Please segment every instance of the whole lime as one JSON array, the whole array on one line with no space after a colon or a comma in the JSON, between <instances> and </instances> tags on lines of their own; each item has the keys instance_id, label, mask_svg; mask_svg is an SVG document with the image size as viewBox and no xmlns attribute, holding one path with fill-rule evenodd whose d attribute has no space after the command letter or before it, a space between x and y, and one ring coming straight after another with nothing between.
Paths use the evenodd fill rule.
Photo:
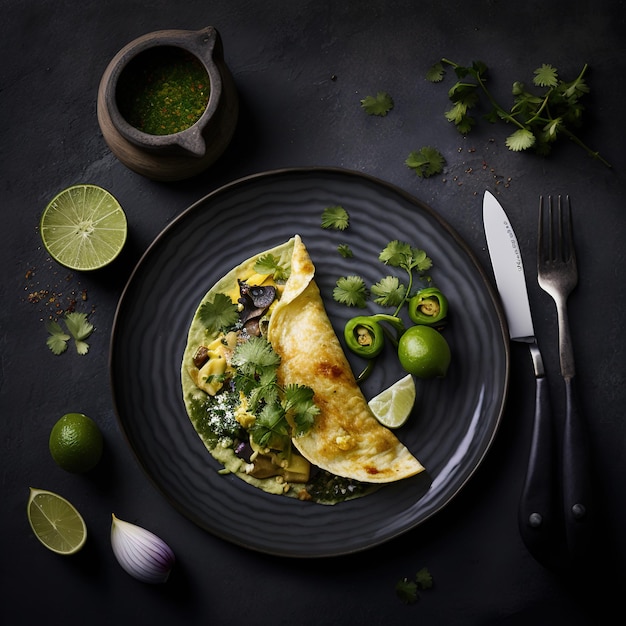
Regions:
<instances>
[{"instance_id":1,"label":"whole lime","mask_svg":"<svg viewBox=\"0 0 626 626\"><path fill-rule=\"evenodd\" d=\"M448 343L441 333L432 327L421 325L411 326L401 337L398 346L398 354L401 365L408 372L420 378L432 378L445 376L451 361L451 353Z\"/></svg>"},{"instance_id":2,"label":"whole lime","mask_svg":"<svg viewBox=\"0 0 626 626\"><path fill-rule=\"evenodd\" d=\"M100 430L94 421L82 413L68 413L59 419L53 427L49 439L49 448L54 461L64 470L74 473L84 473L94 468L100 460L103 450L103 438Z\"/></svg>"}]
</instances>

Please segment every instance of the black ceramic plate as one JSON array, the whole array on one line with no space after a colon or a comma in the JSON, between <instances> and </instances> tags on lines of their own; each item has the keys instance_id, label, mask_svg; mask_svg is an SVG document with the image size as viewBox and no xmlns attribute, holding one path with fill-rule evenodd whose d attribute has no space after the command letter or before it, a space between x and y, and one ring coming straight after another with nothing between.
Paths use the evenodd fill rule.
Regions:
<instances>
[{"instance_id":1,"label":"black ceramic plate","mask_svg":"<svg viewBox=\"0 0 626 626\"><path fill-rule=\"evenodd\" d=\"M171 503L199 526L229 541L262 552L295 557L317 557L343 554L367 549L408 531L442 509L461 490L483 459L496 433L505 401L509 367L508 337L501 310L485 275L459 236L430 208L400 190L377 179L344 170L312 168L274 171L245 178L215 191L186 210L159 235L137 265L120 299L111 340L110 367L114 400L121 428L143 469ZM390 485L366 497L328 507L267 494L234 477L217 474L219 467L201 443L185 412L180 385L180 365L190 322L203 295L228 270L250 256L284 241L300 233L316 266L316 276L331 319L340 337L344 322L357 312L332 301L332 289L340 275L361 274L369 286L387 274L389 269L377 260L379 252L394 238L425 249L433 260L432 277L450 300L450 322L445 332L453 354L452 364L445 379L418 382L415 415L396 433L428 470L426 474ZM363 390L368 398L404 375L392 353L388 352ZM350 214L350 228L345 232L322 230L320 218L324 207L341 204ZM337 251L337 245L348 242L355 256L345 260ZM364 363L352 361L355 371Z\"/></svg>"}]
</instances>

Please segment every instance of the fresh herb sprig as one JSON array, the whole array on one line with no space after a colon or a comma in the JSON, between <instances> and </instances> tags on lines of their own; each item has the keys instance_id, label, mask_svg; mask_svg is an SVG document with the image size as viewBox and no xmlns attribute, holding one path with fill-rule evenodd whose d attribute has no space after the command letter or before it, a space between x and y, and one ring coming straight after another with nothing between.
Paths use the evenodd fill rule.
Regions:
<instances>
[{"instance_id":1,"label":"fresh herb sprig","mask_svg":"<svg viewBox=\"0 0 626 626\"><path fill-rule=\"evenodd\" d=\"M584 107L581 100L590 90L584 78L589 66L585 64L578 76L573 81L565 81L559 78L558 69L546 63L535 70L532 82L535 87L544 90L539 93L532 93L522 81L514 81L512 86L513 104L509 110L497 102L488 86L488 67L484 62L476 61L466 67L444 57L427 71L426 79L432 82L441 82L446 74L446 67L452 68L458 80L447 92L453 106L445 112L445 116L463 134L469 133L476 123L472 110L480 104L482 94L491 109L485 117L490 122L502 121L517 127L506 139L506 146L513 151L522 151L532 149L543 155L549 154L555 141L560 137L568 138L607 167L612 167L598 152L590 149L571 129L581 125Z\"/></svg>"},{"instance_id":2,"label":"fresh herb sprig","mask_svg":"<svg viewBox=\"0 0 626 626\"><path fill-rule=\"evenodd\" d=\"M398 240L393 240L388 243L380 253L378 258L385 265L402 269L406 272L408 280L405 285L397 276L388 275L382 278L368 290L362 277L356 275L344 276L339 278L333 291L334 300L347 306L364 308L370 296L376 304L387 307L395 307L394 317L398 315L403 306L413 294L413 288L416 278L430 282L430 278L425 274L432 266L432 261L425 251Z\"/></svg>"},{"instance_id":3,"label":"fresh herb sprig","mask_svg":"<svg viewBox=\"0 0 626 626\"><path fill-rule=\"evenodd\" d=\"M81 312L74 311L66 314L62 321L64 322L67 332L62 328L60 322L54 320L47 323L47 328L49 335L46 342L48 347L55 355L59 355L65 352L68 346L68 342L73 339L76 350L79 355L84 355L88 353L89 349L89 345L86 341L94 330L94 326L89 322L86 314Z\"/></svg>"},{"instance_id":4,"label":"fresh herb sprig","mask_svg":"<svg viewBox=\"0 0 626 626\"><path fill-rule=\"evenodd\" d=\"M251 337L249 340L238 345L232 356L232 364L238 369L234 379L235 389L243 393L247 398L249 410L256 415L256 420L250 431L251 436L258 445L265 447L273 447L281 449L289 445L290 433L290 420L294 425L294 436L304 435L311 427L319 410L313 399L313 389L303 385L291 384L281 388L277 381L277 369L281 361L280 357L272 348L271 344L264 337Z\"/></svg>"}]
</instances>

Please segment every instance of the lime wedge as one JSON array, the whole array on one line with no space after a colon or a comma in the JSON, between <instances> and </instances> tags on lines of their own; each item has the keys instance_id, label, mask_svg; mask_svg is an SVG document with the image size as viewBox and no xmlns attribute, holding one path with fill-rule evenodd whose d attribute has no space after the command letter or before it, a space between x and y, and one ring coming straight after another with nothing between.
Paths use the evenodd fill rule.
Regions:
<instances>
[{"instance_id":1,"label":"lime wedge","mask_svg":"<svg viewBox=\"0 0 626 626\"><path fill-rule=\"evenodd\" d=\"M118 201L106 190L95 185L81 184L64 189L52 199L43 212L40 223L40 232L46 251L59 263L71 269L84 271L97 269L106 266L117 257L126 242L127 234L127 220L123 210Z\"/></svg>"},{"instance_id":2,"label":"lime wedge","mask_svg":"<svg viewBox=\"0 0 626 626\"><path fill-rule=\"evenodd\" d=\"M389 428L398 428L406 422L410 415L415 403L416 393L415 383L412 375L408 375L399 380L370 400L368 404L375 416L381 424Z\"/></svg>"},{"instance_id":3,"label":"lime wedge","mask_svg":"<svg viewBox=\"0 0 626 626\"><path fill-rule=\"evenodd\" d=\"M31 487L27 508L27 516L32 529L39 541L49 549L57 554L70 555L79 551L86 542L87 532L85 522L74 506L64 498L53 492L37 489Z\"/></svg>"}]
</instances>

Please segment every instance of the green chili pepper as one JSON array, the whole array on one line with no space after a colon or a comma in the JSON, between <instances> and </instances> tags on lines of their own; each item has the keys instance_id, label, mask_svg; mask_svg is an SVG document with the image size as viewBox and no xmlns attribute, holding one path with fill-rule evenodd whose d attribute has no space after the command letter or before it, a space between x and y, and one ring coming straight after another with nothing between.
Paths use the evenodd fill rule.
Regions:
<instances>
[{"instance_id":1,"label":"green chili pepper","mask_svg":"<svg viewBox=\"0 0 626 626\"><path fill-rule=\"evenodd\" d=\"M434 325L439 324L446 318L448 309L448 301L442 292L433 286L419 291L408 301L408 313L411 320L416 324L429 325Z\"/></svg>"},{"instance_id":2,"label":"green chili pepper","mask_svg":"<svg viewBox=\"0 0 626 626\"><path fill-rule=\"evenodd\" d=\"M373 319L373 316L358 316L349 320L344 329L344 337L348 348L361 357L368 359L372 359L378 355L382 350L384 346L384 335L383 330L379 323Z\"/></svg>"},{"instance_id":3,"label":"green chili pepper","mask_svg":"<svg viewBox=\"0 0 626 626\"><path fill-rule=\"evenodd\" d=\"M344 336L347 346L356 354L367 359L373 359L381 352L384 346L386 330L379 322L387 322L395 328L397 337L390 336L390 339L395 343L404 330L404 325L401 319L394 316L383 314L368 316L358 316L351 319L347 322L344 331Z\"/></svg>"}]
</instances>

